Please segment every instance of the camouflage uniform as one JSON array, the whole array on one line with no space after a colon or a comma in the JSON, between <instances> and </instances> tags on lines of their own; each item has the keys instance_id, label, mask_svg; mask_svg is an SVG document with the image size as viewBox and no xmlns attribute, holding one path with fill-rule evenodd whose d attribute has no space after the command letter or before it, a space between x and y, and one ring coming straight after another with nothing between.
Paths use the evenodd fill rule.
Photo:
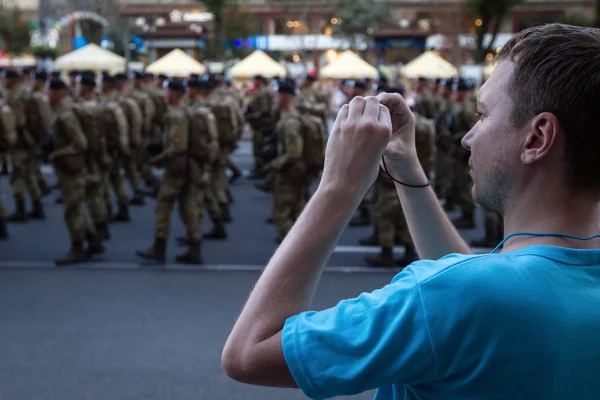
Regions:
<instances>
[{"instance_id":1,"label":"camouflage uniform","mask_svg":"<svg viewBox=\"0 0 600 400\"><path fill-rule=\"evenodd\" d=\"M97 236L94 228L84 211L83 205L86 195L85 153L88 147L87 140L79 122L71 108L67 106L63 106L55 112L55 117L52 130L53 151L49 157L54 167L63 199L65 219L72 245L71 252L61 259L57 260L57 264L67 264L86 261L87 257L83 249L83 241L87 238L89 242L88 255L103 252L102 245Z\"/></svg>"},{"instance_id":2,"label":"camouflage uniform","mask_svg":"<svg viewBox=\"0 0 600 400\"><path fill-rule=\"evenodd\" d=\"M449 121L451 118L452 102L449 98L439 97L439 106L435 122L436 132L436 141L437 153L435 169L435 179L436 191L440 197L446 196L452 178L453 164L452 158L450 155L450 148L452 144L451 134L449 130ZM448 204L453 203L453 199L447 198Z\"/></svg>"},{"instance_id":3,"label":"camouflage uniform","mask_svg":"<svg viewBox=\"0 0 600 400\"><path fill-rule=\"evenodd\" d=\"M406 250L404 258L398 261L398 265L405 266L413 262L417 257L411 237L397 192L395 184L384 171L381 171L376 181L374 191L374 223L378 238L378 243L382 250L381 255L374 257L366 257L366 261L373 266L384 266L388 267L394 265L393 248L396 241L399 236ZM433 122L416 113L416 129L415 144L420 162L425 172L429 176L434 168L435 160L435 128Z\"/></svg>"},{"instance_id":4,"label":"camouflage uniform","mask_svg":"<svg viewBox=\"0 0 600 400\"><path fill-rule=\"evenodd\" d=\"M252 129L253 133L252 137L253 143L253 152L255 160L255 165L256 171L260 170L264 164L263 156L264 136L265 131L271 127L272 103L272 98L267 88L263 88L252 97L248 106L248 111L246 118Z\"/></svg>"},{"instance_id":5,"label":"camouflage uniform","mask_svg":"<svg viewBox=\"0 0 600 400\"><path fill-rule=\"evenodd\" d=\"M49 132L52 115L52 111L49 104L48 96L42 91L32 90L28 100L26 109L27 115L27 127L29 131L33 133L36 139L39 143L45 140L49 137ZM36 179L42 195L49 194L51 191L41 171L41 164L42 154L40 146L36 146L36 159L37 165L34 171Z\"/></svg>"},{"instance_id":6,"label":"camouflage uniform","mask_svg":"<svg viewBox=\"0 0 600 400\"><path fill-rule=\"evenodd\" d=\"M472 184L469 172L470 168L468 162L470 153L462 147L461 141L476 123L476 113L475 106L468 101L463 104L454 103L452 111L451 120L449 128L452 136L452 145L450 151L453 163L453 171L450 182L448 194L461 207L463 214L462 218L456 222L458 228L474 228L474 217L475 205L471 191Z\"/></svg>"},{"instance_id":7,"label":"camouflage uniform","mask_svg":"<svg viewBox=\"0 0 600 400\"><path fill-rule=\"evenodd\" d=\"M117 100L126 115L129 135L128 140L130 150L130 154L122 156L122 166L126 177L131 187L135 194L131 204L136 205L143 205L144 201L138 189L141 183L141 179L137 164L137 157L141 150L140 149L142 142L143 114L137 102L133 99L119 93Z\"/></svg>"},{"instance_id":8,"label":"camouflage uniform","mask_svg":"<svg viewBox=\"0 0 600 400\"><path fill-rule=\"evenodd\" d=\"M15 118L11 109L7 104L3 104L0 109L0 151L8 151L15 145L17 140ZM6 225L4 205L2 199L3 193L0 191L0 240L7 239L8 235Z\"/></svg>"},{"instance_id":9,"label":"camouflage uniform","mask_svg":"<svg viewBox=\"0 0 600 400\"><path fill-rule=\"evenodd\" d=\"M304 179L294 176L294 170L303 160L303 145L302 124L297 111L293 110L288 112L281 112L281 118L275 128L278 135L278 156L267 165L267 169L275 171L273 215L278 233L278 240L282 241L292 227L306 203L306 193L307 189Z\"/></svg>"},{"instance_id":10,"label":"camouflage uniform","mask_svg":"<svg viewBox=\"0 0 600 400\"><path fill-rule=\"evenodd\" d=\"M7 219L10 221L25 221L27 217L25 210L25 196L27 191L35 208L37 206L41 209L41 192L37 182L36 171L38 165L35 152L37 144L35 139L27 127L26 103L27 97L26 93L20 89L16 89L9 92L7 99L7 103L11 108L15 116L17 131L17 142L11 154L12 168L11 184L16 205L16 213Z\"/></svg>"},{"instance_id":11,"label":"camouflage uniform","mask_svg":"<svg viewBox=\"0 0 600 400\"><path fill-rule=\"evenodd\" d=\"M201 234L199 227L197 181L200 177L200 171L192 172L193 167L188 153L189 147L189 122L186 111L183 107L170 107L166 120L166 127L163 139L163 152L151 159L151 164L156 165L161 164L165 166L165 173L159 191L156 203L155 216L155 239L153 247L146 251L136 252L140 257L162 261L166 260L166 245L170 232L171 215L175 202L180 201L179 213L186 230L190 249L188 253L177 257L177 262L201 264L200 253Z\"/></svg>"},{"instance_id":12,"label":"camouflage uniform","mask_svg":"<svg viewBox=\"0 0 600 400\"><path fill-rule=\"evenodd\" d=\"M145 161L148 145L152 143L153 139L154 129L154 120L156 111L154 102L150 96L142 89L133 89L129 96L137 101L143 116L142 132L141 137L142 138L137 157L137 166L142 178L147 185L155 187L159 183L152 171L152 167Z\"/></svg>"}]
</instances>

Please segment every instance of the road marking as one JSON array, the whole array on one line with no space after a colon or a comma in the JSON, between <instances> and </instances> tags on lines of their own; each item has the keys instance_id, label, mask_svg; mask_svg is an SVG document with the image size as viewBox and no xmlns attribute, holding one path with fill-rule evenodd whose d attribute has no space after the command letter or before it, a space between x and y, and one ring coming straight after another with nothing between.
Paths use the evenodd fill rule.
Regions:
<instances>
[{"instance_id":1,"label":"road marking","mask_svg":"<svg viewBox=\"0 0 600 400\"><path fill-rule=\"evenodd\" d=\"M92 262L65 267L58 267L52 262L0 261L0 269L71 269L84 270L88 269L99 270L116 270L171 271L201 272L205 271L218 272L259 272L264 269L265 265L220 265L222 264L190 266L177 264L154 264L150 263L146 264L107 262ZM333 266L325 268L325 272L342 273L388 273L401 271L401 268L372 268L361 266Z\"/></svg>"}]
</instances>

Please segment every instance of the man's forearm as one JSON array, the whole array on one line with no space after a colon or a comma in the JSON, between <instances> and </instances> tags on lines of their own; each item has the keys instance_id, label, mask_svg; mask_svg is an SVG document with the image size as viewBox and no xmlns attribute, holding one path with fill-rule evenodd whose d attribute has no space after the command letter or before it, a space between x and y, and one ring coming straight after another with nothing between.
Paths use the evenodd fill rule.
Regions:
<instances>
[{"instance_id":1,"label":"man's forearm","mask_svg":"<svg viewBox=\"0 0 600 400\"><path fill-rule=\"evenodd\" d=\"M430 259L435 260L452 253L470 254L471 250L452 224L444 210L440 205L436 195L431 187L423 188L412 188L396 183L396 187L413 241L419 255L423 259ZM402 175L406 177L399 180L406 179L408 184L419 184L427 181L427 177L419 163L415 161L408 166Z\"/></svg>"},{"instance_id":2,"label":"man's forearm","mask_svg":"<svg viewBox=\"0 0 600 400\"><path fill-rule=\"evenodd\" d=\"M258 282L242 312L228 340L225 351L230 351L234 354L243 354L253 346L280 332L286 319L310 308L316 288L322 272L344 228L358 204L361 195L356 190L320 187L312 198L283 243L272 258Z\"/></svg>"}]
</instances>

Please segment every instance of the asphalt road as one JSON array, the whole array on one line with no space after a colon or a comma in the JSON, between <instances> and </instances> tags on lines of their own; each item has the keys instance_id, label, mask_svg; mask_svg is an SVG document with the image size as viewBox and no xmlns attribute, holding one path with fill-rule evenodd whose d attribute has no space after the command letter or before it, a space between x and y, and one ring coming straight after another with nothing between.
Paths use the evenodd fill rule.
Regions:
<instances>
[{"instance_id":1,"label":"asphalt road","mask_svg":"<svg viewBox=\"0 0 600 400\"><path fill-rule=\"evenodd\" d=\"M274 227L264 223L270 212L272 197L255 189L250 181L242 179L232 187L236 202L231 209L235 221L228 226L230 238L223 242L206 242L203 249L205 265L194 267L171 265L160 267L142 263L133 253L151 245L153 233L153 201L148 201L145 207L131 208L133 223L111 225L112 240L107 243L107 252L92 263L75 268L57 269L52 262L68 250L68 236L63 221L62 207L53 203L57 193L44 198L47 220L9 226L11 240L0 243L0 400L90 399L96 400L144 399L148 400L305 399L300 391L256 388L236 383L227 378L220 368L220 354L228 333L258 275L276 248ZM333 306L339 300L381 287L391 280L397 271L366 268L363 257L380 249L357 247L358 238L370 234L370 228L348 228L330 262L317 296L315 310ZM250 169L249 143L243 142L234 160L244 169ZM0 189L9 213L14 208L8 195L8 178L1 177ZM183 234L184 230L174 211L172 237ZM171 261L180 250L172 239L169 244L168 255ZM467 238L479 237L484 232L480 229L464 232ZM371 399L374 393L366 393L352 399Z\"/></svg>"}]
</instances>

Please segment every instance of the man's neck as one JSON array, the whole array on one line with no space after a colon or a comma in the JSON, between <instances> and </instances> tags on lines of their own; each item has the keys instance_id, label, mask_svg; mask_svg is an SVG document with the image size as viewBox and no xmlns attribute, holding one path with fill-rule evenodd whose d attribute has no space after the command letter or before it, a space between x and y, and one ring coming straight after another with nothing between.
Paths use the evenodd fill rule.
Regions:
<instances>
[{"instance_id":1,"label":"man's neck","mask_svg":"<svg viewBox=\"0 0 600 400\"><path fill-rule=\"evenodd\" d=\"M288 104L290 105L280 107L280 111L283 112L291 112L293 109L293 104Z\"/></svg>"},{"instance_id":2,"label":"man's neck","mask_svg":"<svg viewBox=\"0 0 600 400\"><path fill-rule=\"evenodd\" d=\"M82 96L84 100L89 101L91 101L95 99L95 97L93 93L87 93Z\"/></svg>"},{"instance_id":3,"label":"man's neck","mask_svg":"<svg viewBox=\"0 0 600 400\"><path fill-rule=\"evenodd\" d=\"M558 189L556 184L549 183L550 179L545 182L534 182L527 187L519 198L512 201L512 205L508 205L504 220L505 237L515 232L549 233L557 233L580 237L589 237L600 234L600 202L588 194L564 188ZM583 249L600 248L600 240L581 241L556 237L540 237L522 236L509 240L504 247L504 251L512 251L533 245L548 245Z\"/></svg>"}]
</instances>

